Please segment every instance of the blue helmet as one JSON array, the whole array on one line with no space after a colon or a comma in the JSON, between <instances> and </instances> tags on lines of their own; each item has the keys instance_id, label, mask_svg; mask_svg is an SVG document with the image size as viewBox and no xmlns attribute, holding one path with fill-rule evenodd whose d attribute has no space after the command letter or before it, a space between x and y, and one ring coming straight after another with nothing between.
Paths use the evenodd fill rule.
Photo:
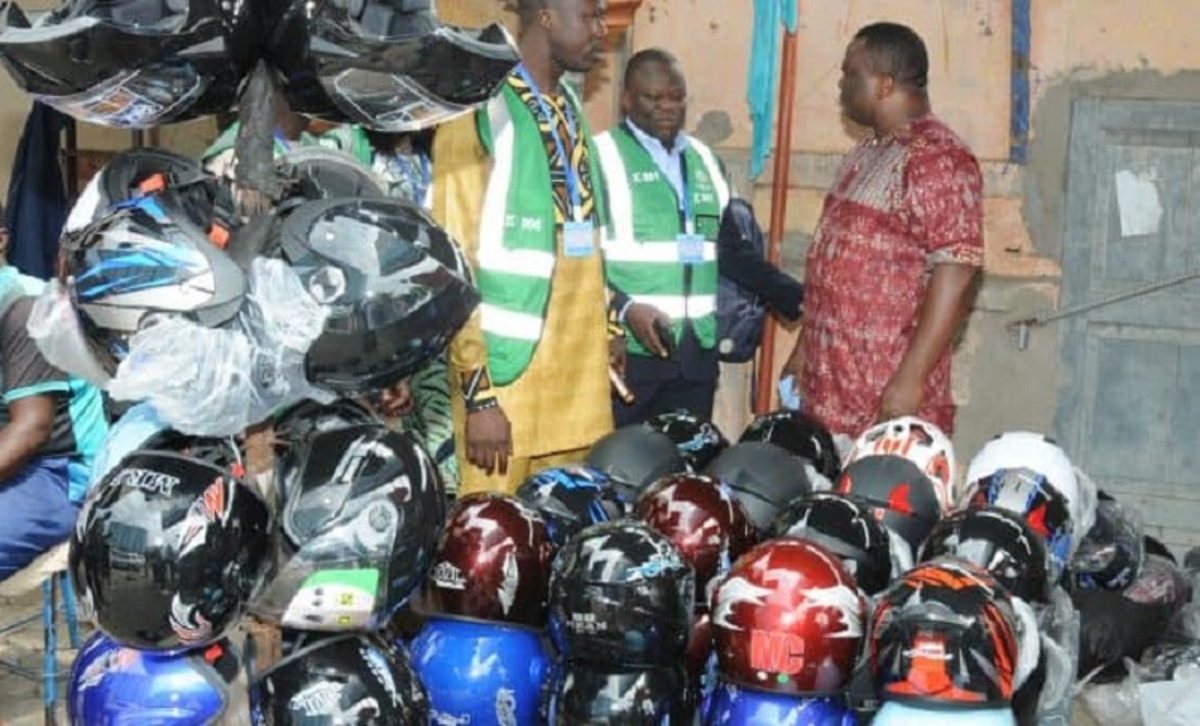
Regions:
<instances>
[{"instance_id":1,"label":"blue helmet","mask_svg":"<svg viewBox=\"0 0 1200 726\"><path fill-rule=\"evenodd\" d=\"M740 726L854 726L857 722L855 716L841 698L807 698L755 691L730 684L721 683L708 697L702 711L703 723L707 726L735 725Z\"/></svg>"},{"instance_id":2,"label":"blue helmet","mask_svg":"<svg viewBox=\"0 0 1200 726\"><path fill-rule=\"evenodd\" d=\"M572 466L546 469L526 479L518 489L516 497L542 516L546 523L547 532L556 547L587 526L624 517L630 513L633 503L608 476L597 469L585 466Z\"/></svg>"},{"instance_id":3,"label":"blue helmet","mask_svg":"<svg viewBox=\"0 0 1200 726\"><path fill-rule=\"evenodd\" d=\"M468 724L476 726L537 723L544 682L551 667L550 659L542 647L540 636L536 631L499 624L436 618L431 618L412 643L410 649L411 662L425 686L429 698L431 723L440 724Z\"/></svg>"},{"instance_id":4,"label":"blue helmet","mask_svg":"<svg viewBox=\"0 0 1200 726\"><path fill-rule=\"evenodd\" d=\"M172 655L123 647L98 631L87 641L75 660L68 687L68 715L71 726L114 726L126 724L171 724L175 726L199 726L219 723L230 701L229 690L239 671L238 655L226 639L206 647Z\"/></svg>"}]
</instances>

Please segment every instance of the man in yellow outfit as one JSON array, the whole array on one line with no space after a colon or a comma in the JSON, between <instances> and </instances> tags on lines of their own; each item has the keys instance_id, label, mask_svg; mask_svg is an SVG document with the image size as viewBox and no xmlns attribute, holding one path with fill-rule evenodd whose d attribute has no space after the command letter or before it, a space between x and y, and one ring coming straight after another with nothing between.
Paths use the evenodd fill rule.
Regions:
<instances>
[{"instance_id":1,"label":"man in yellow outfit","mask_svg":"<svg viewBox=\"0 0 1200 726\"><path fill-rule=\"evenodd\" d=\"M605 0L518 0L520 65L508 78L500 94L482 110L439 128L434 147L435 169L432 198L434 215L464 247L482 296L482 305L450 346L451 383L459 392L454 404L456 446L461 468L460 494L482 491L513 492L526 477L542 468L580 462L593 441L611 430L607 302L600 244L604 213L597 158L578 98L560 81L565 72L586 72L598 61L607 32Z\"/></svg>"}]
</instances>

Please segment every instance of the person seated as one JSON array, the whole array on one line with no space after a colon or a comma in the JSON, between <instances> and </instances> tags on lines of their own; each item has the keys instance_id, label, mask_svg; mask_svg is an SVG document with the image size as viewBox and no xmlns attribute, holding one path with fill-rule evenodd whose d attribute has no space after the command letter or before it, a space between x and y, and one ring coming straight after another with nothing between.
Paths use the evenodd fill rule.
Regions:
<instances>
[{"instance_id":1,"label":"person seated","mask_svg":"<svg viewBox=\"0 0 1200 726\"><path fill-rule=\"evenodd\" d=\"M108 431L100 393L94 386L54 368L44 358L25 329L35 300L31 295L44 283L22 274L7 264L8 235L0 207L0 369L3 416L0 420L0 581L5 580L69 537L87 489L93 457Z\"/></svg>"}]
</instances>

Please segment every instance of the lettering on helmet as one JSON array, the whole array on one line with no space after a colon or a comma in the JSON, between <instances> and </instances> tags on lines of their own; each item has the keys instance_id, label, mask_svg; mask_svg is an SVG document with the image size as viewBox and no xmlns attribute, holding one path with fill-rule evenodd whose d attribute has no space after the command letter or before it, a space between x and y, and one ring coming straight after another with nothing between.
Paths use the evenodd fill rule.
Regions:
<instances>
[{"instance_id":1,"label":"lettering on helmet","mask_svg":"<svg viewBox=\"0 0 1200 726\"><path fill-rule=\"evenodd\" d=\"M520 574L515 555L510 548L505 554L502 576L498 589L497 595L502 608L502 613L507 616L510 611L515 600L520 578Z\"/></svg>"},{"instance_id":2,"label":"lettering on helmet","mask_svg":"<svg viewBox=\"0 0 1200 726\"><path fill-rule=\"evenodd\" d=\"M431 722L437 726L467 726L471 721L470 715L466 714L461 717L448 712L433 709L431 712Z\"/></svg>"},{"instance_id":3,"label":"lettering on helmet","mask_svg":"<svg viewBox=\"0 0 1200 726\"><path fill-rule=\"evenodd\" d=\"M314 684L304 689L289 700L289 711L300 711L307 717L314 717L332 713L340 701L342 688L338 684L327 681Z\"/></svg>"},{"instance_id":4,"label":"lettering on helmet","mask_svg":"<svg viewBox=\"0 0 1200 726\"><path fill-rule=\"evenodd\" d=\"M567 625L570 630L577 633L594 633L607 632L608 628L608 623L597 618L596 614L592 613L582 613L576 612L570 614L570 619Z\"/></svg>"},{"instance_id":5,"label":"lettering on helmet","mask_svg":"<svg viewBox=\"0 0 1200 726\"><path fill-rule=\"evenodd\" d=\"M805 661L805 643L802 637L789 633L750 629L750 667L757 671L772 673L796 674L803 669Z\"/></svg>"},{"instance_id":6,"label":"lettering on helmet","mask_svg":"<svg viewBox=\"0 0 1200 726\"><path fill-rule=\"evenodd\" d=\"M171 496L174 490L180 483L180 478L172 475L152 470L137 468L128 468L120 470L114 478L114 486L128 486L152 493L157 493L167 496Z\"/></svg>"},{"instance_id":7,"label":"lettering on helmet","mask_svg":"<svg viewBox=\"0 0 1200 726\"><path fill-rule=\"evenodd\" d=\"M465 590L465 578L462 572L458 567L451 563L443 560L437 563L431 571L431 577L435 585L448 589L461 590Z\"/></svg>"},{"instance_id":8,"label":"lettering on helmet","mask_svg":"<svg viewBox=\"0 0 1200 726\"><path fill-rule=\"evenodd\" d=\"M501 688L497 690L495 698L495 713L498 726L518 726L517 713L516 714L517 706L515 692L509 688Z\"/></svg>"}]
</instances>

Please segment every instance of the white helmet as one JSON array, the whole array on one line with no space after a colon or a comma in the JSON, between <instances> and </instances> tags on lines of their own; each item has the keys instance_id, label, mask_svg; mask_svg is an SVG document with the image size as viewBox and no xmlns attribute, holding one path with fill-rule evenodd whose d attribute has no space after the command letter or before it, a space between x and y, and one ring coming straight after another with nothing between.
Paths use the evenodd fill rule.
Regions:
<instances>
[{"instance_id":1,"label":"white helmet","mask_svg":"<svg viewBox=\"0 0 1200 726\"><path fill-rule=\"evenodd\" d=\"M871 722L872 726L911 726L916 723L925 726L957 726L970 724L972 726L1016 726L1016 719L1011 708L969 709L949 709L925 708L896 701L885 702Z\"/></svg>"},{"instance_id":2,"label":"white helmet","mask_svg":"<svg viewBox=\"0 0 1200 726\"><path fill-rule=\"evenodd\" d=\"M985 444L971 461L968 467L966 479L968 491L981 480L1005 469L1026 469L1041 475L1066 499L1073 527L1073 533L1080 536L1079 527L1090 519L1085 510L1087 497L1082 493L1076 471L1066 453L1055 443L1044 435L1025 431L1003 433Z\"/></svg>"},{"instance_id":3,"label":"white helmet","mask_svg":"<svg viewBox=\"0 0 1200 726\"><path fill-rule=\"evenodd\" d=\"M847 465L867 456L880 455L897 455L912 461L934 482L938 499L943 513L948 513L959 497L956 480L956 461L952 443L943 431L936 426L917 417L906 416L884 422L870 428L857 439L845 463Z\"/></svg>"}]
</instances>

